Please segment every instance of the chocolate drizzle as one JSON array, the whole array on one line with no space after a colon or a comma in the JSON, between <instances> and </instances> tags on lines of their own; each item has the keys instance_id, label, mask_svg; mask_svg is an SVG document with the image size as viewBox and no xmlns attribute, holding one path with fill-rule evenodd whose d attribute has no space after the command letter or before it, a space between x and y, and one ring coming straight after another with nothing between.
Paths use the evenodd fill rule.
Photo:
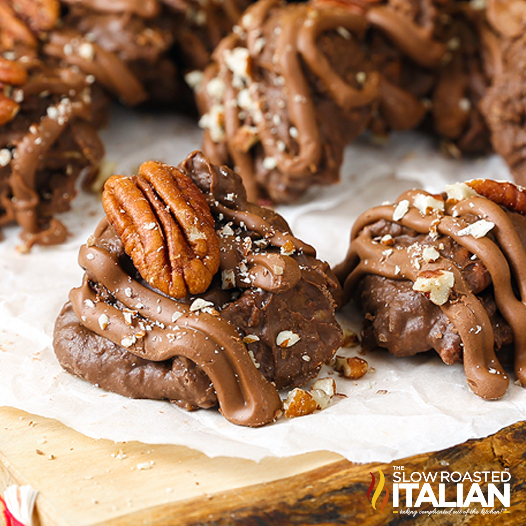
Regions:
<instances>
[{"instance_id":1,"label":"chocolate drizzle","mask_svg":"<svg viewBox=\"0 0 526 526\"><path fill-rule=\"evenodd\" d=\"M210 377L217 395L222 413L231 422L241 425L259 426L274 420L280 408L279 397L275 389L261 375L254 366L238 333L232 325L219 316L205 312L192 312L189 305L174 301L146 287L130 277L122 268L117 258L105 249L95 245L81 248L79 262L87 273L82 287L71 291L70 296L74 312L88 329L126 348L130 352L144 359L155 361L162 361L178 356L183 356L193 361ZM126 309L137 312L144 324L150 324L151 329L144 331L137 325L127 325L122 310L105 302L98 301L96 294L89 286L89 281L97 282L111 291L116 300ZM103 220L95 235L95 240L104 234L109 225ZM107 328L102 329L98 321L103 314L110 320Z\"/></svg>"},{"instance_id":2,"label":"chocolate drizzle","mask_svg":"<svg viewBox=\"0 0 526 526\"><path fill-rule=\"evenodd\" d=\"M515 371L522 384L526 386L526 338L523 327L526 316L526 287L525 283L526 251L508 212L492 201L480 196L468 197L457 202L446 200L444 213L437 209L423 215L415 205L415 198L431 195L421 191L411 191L400 196L397 203L407 201L409 209L400 219L392 220L396 204L373 208L359 217L353 228L349 252L345 260L335 271L344 284L344 294L348 300L355 292L360 281L368 274L383 276L392 280L408 280L413 283L428 271L448 271L454 274L454 285L446 302L440 308L457 330L462 342L464 367L468 384L477 395L489 399L501 398L505 393L510 381L494 352L494 336L491 322L481 300L472 290L459 266L452 260L441 254L436 260L428 261L414 256L414 246L396 248L396 238L391 250L386 251L387 247L372 236L370 226L381 220L394 222L421 234L430 234L427 239L428 246L439 247L441 239L449 237L480 260L491 276L496 305L513 332L515 352ZM478 238L466 233L465 228L482 219L494 225L490 234Z\"/></svg>"},{"instance_id":3,"label":"chocolate drizzle","mask_svg":"<svg viewBox=\"0 0 526 526\"><path fill-rule=\"evenodd\" d=\"M101 86L126 104L134 106L143 103L170 105L178 104L188 97L180 78L179 70L185 72L204 69L209 62L211 53L220 40L230 31L248 4L248 0L226 0L220 3L209 0L149 0L145 2L134 0L123 0L108 2L97 0L85 2L77 0L61 0L64 7L60 25L51 32L43 48L45 54L79 68L87 75L92 75Z\"/></svg>"},{"instance_id":4,"label":"chocolate drizzle","mask_svg":"<svg viewBox=\"0 0 526 526\"><path fill-rule=\"evenodd\" d=\"M130 105L136 105L146 100L148 95L143 85L124 61L119 58L116 54L106 50L96 43L86 40L80 32L67 28L54 31L51 35L49 41L44 47L44 52L48 55L64 61L73 66L77 66L87 75L92 75L104 88L113 93L124 103Z\"/></svg>"},{"instance_id":5,"label":"chocolate drizzle","mask_svg":"<svg viewBox=\"0 0 526 526\"><path fill-rule=\"evenodd\" d=\"M42 118L36 129L35 133L31 132L24 136L16 148L17 156L12 162L13 168L11 176L11 185L13 193L13 206L15 219L22 227L30 245L36 242L40 244L55 244L63 242L66 236L66 230L58 220L53 220L48 228L42 232L38 219L37 208L40 198L35 190L36 182L37 162L43 157L64 131L72 120L77 117L88 119L88 105L81 100L72 102L62 100L59 104L48 108L48 115ZM55 113L61 117L55 118L48 116Z\"/></svg>"},{"instance_id":6,"label":"chocolate drizzle","mask_svg":"<svg viewBox=\"0 0 526 526\"><path fill-rule=\"evenodd\" d=\"M0 148L8 160L3 170L8 184L3 191L0 213L0 225L15 221L23 228L24 248L29 249L33 244L51 245L63 242L68 232L61 222L51 216L67 209L75 194L75 181L82 173L87 181L93 176L103 155L103 148L90 121L95 117L90 87L82 74L57 67L48 67L38 60L27 58L11 63L23 67L27 74L24 82L17 86L14 95L20 102L17 115L4 125Z\"/></svg>"},{"instance_id":7,"label":"chocolate drizzle","mask_svg":"<svg viewBox=\"0 0 526 526\"><path fill-rule=\"evenodd\" d=\"M443 62L446 51L445 45L441 42L433 38L433 26L422 27L416 24L406 16L400 14L386 6L376 6L367 10L366 17L371 24L384 32L400 49L405 54L409 57L416 63L424 67L433 68L440 66Z\"/></svg>"},{"instance_id":8,"label":"chocolate drizzle","mask_svg":"<svg viewBox=\"0 0 526 526\"><path fill-rule=\"evenodd\" d=\"M204 80L198 94L198 103L205 116L200 123L205 127L204 150L215 163L225 164L230 160L242 176L250 199L256 200L263 186L274 201L288 201L305 192L312 182L330 182L335 176L322 175L324 169L332 174L334 166L333 156L341 157L342 139L344 143L358 135L364 127L378 93L378 76L373 71L361 85L352 77L359 71L368 71L358 44L366 28L366 21L363 16L329 6L316 7L306 4L284 5L276 0L264 0L250 7L240 21L241 30L223 40L214 54L216 61L206 71ZM353 56L350 64L336 66L335 47L330 41L350 39L350 43L340 48ZM322 106L334 116L336 133L329 137L319 112ZM224 111L224 125L213 123L213 116L219 111ZM224 93L217 96L210 87L215 83L224 85ZM291 127L298 131L294 138L288 133ZM243 140L243 133L251 134L248 142ZM345 36L336 33L339 27Z\"/></svg>"},{"instance_id":9,"label":"chocolate drizzle","mask_svg":"<svg viewBox=\"0 0 526 526\"><path fill-rule=\"evenodd\" d=\"M106 218L101 222L88 244L80 248L79 263L86 270L82 286L71 291L70 302L78 323L69 322L68 306L58 318L55 333L55 350L62 364L71 372L101 384L104 388L134 396L159 397L159 389L146 389L141 385L126 386L134 371L119 353L130 353L140 358L140 365L156 362L162 374L162 384L166 385L166 367L181 368L181 359L193 364L209 379L217 398L221 412L228 420L239 425L260 426L273 421L280 411L281 403L276 388L295 386L313 377L332 356L341 343L341 331L334 317L335 304L339 299L339 286L327 265L315 259L314 249L293 236L284 220L274 212L248 202L240 179L224 167L213 166L198 152L194 152L177 168L189 176L204 194L215 220L221 255L220 269L213 283L204 294L175 300L147 284L133 267L120 239ZM176 391L176 403L188 408L209 407L211 401L206 382L200 377L197 383L190 379ZM289 348L278 347L277 334L285 329L297 332L300 340ZM84 338L94 343L79 346L79 341ZM95 371L96 355L102 358ZM93 349L97 349L91 359L86 356ZM176 381L178 375L173 371L172 378Z\"/></svg>"},{"instance_id":10,"label":"chocolate drizzle","mask_svg":"<svg viewBox=\"0 0 526 526\"><path fill-rule=\"evenodd\" d=\"M157 0L142 2L134 0L122 0L110 2L99 1L81 2L74 0L62 0L64 7L61 22L44 42L43 53L79 69L86 75L90 75L106 90L127 105L134 106L149 100L164 103L172 103L179 92L178 86L176 68L173 62L168 56L174 40L167 15L163 11L161 3Z\"/></svg>"},{"instance_id":11,"label":"chocolate drizzle","mask_svg":"<svg viewBox=\"0 0 526 526\"><path fill-rule=\"evenodd\" d=\"M173 34L175 38L179 61L184 71L203 70L209 65L213 51L223 38L227 36L238 21L247 7L251 4L253 0L223 0L219 2L212 0L164 0L164 4L168 6L175 15Z\"/></svg>"}]
</instances>

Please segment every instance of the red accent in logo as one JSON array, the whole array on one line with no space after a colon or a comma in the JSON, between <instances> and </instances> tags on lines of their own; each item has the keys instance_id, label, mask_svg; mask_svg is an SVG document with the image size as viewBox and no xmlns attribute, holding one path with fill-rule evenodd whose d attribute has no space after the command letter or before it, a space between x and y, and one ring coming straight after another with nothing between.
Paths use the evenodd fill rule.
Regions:
<instances>
[{"instance_id":1,"label":"red accent in logo","mask_svg":"<svg viewBox=\"0 0 526 526\"><path fill-rule=\"evenodd\" d=\"M385 487L385 493L380 509L382 513L388 501L389 495L390 494L388 489L385 485L385 477L382 471L378 467L377 470L379 473L380 477L378 485L371 499L371 493L375 485L376 480L374 475L371 471L370 473L372 480L367 492L367 497L371 502L372 507L376 510L376 503L382 491Z\"/></svg>"},{"instance_id":2,"label":"red accent in logo","mask_svg":"<svg viewBox=\"0 0 526 526\"><path fill-rule=\"evenodd\" d=\"M371 471L370 474L372 478L372 480L367 492L367 499L370 500L370 494L373 489L374 489L375 481L375 477L373 473Z\"/></svg>"}]
</instances>

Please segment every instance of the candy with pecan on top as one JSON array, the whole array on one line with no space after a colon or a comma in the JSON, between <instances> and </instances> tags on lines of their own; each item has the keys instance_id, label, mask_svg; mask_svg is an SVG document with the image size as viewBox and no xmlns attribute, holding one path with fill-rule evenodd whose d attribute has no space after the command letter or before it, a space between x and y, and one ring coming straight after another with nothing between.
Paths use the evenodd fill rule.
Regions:
<instances>
[{"instance_id":1,"label":"candy with pecan on top","mask_svg":"<svg viewBox=\"0 0 526 526\"><path fill-rule=\"evenodd\" d=\"M138 175L130 178L123 176L114 176L106 183L103 198L103 205L109 220L123 243L125 251L131 258L136 268L148 283L174 298L183 298L188 294L198 294L206 291L219 267L219 244L214 229L214 220L202 193L184 173L170 166L154 162L148 162L141 165Z\"/></svg>"},{"instance_id":2,"label":"candy with pecan on top","mask_svg":"<svg viewBox=\"0 0 526 526\"><path fill-rule=\"evenodd\" d=\"M276 418L282 405L276 389L299 386L316 376L323 364L328 362L341 343L342 332L333 315L342 290L327 264L317 260L314 248L294 237L284 219L276 213L248 201L240 177L224 166L213 165L199 152L195 152L177 167L151 161L142 165L138 175L129 178L114 176L106 183L103 199L106 215L87 244L80 249L79 261L85 272L82 286L73 290L56 323L54 341L56 354L65 369L107 390L138 398L168 399L187 409L206 408L218 404L223 415L233 423L250 426L265 425Z\"/></svg>"}]
</instances>

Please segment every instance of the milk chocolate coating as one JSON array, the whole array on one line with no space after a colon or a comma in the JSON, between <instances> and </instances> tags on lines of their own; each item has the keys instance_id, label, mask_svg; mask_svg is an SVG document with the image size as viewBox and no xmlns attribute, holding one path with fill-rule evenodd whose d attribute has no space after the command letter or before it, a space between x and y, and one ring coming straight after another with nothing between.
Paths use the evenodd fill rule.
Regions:
<instances>
[{"instance_id":1,"label":"milk chocolate coating","mask_svg":"<svg viewBox=\"0 0 526 526\"><path fill-rule=\"evenodd\" d=\"M60 25L50 35L44 49L45 53L78 67L87 74L94 76L103 87L126 104L133 106L145 102L163 106L176 104L185 98L185 87L181 82L179 69L185 72L197 69L202 70L208 65L212 51L222 38L228 34L248 5L250 0L227 0L219 3L212 0L150 0L144 3L133 0L121 0L117 2L61 0L64 10Z\"/></svg>"},{"instance_id":2,"label":"milk chocolate coating","mask_svg":"<svg viewBox=\"0 0 526 526\"><path fill-rule=\"evenodd\" d=\"M332 6L315 6L307 4L284 4L276 0L263 0L250 7L242 17L237 31L222 41L214 53L214 61L205 72L205 77L197 95L204 128L204 151L214 162L234 166L242 177L251 201L266 195L274 202L289 202L299 198L312 184L329 184L337 181L345 145L365 128L379 90L377 74L368 72L370 68L361 48L361 41L367 24L364 17Z\"/></svg>"},{"instance_id":3,"label":"milk chocolate coating","mask_svg":"<svg viewBox=\"0 0 526 526\"><path fill-rule=\"evenodd\" d=\"M489 399L500 398L505 394L509 379L494 352L502 346L513 343L515 351L515 371L521 383L526 385L526 371L524 364L526 353L526 339L522 327L526 310L520 298L524 297L523 275L526 262L526 219L523 215L503 208L489 199L477 195L457 201L446 201L444 213L437 209L423 214L414 204L416 199L430 195L423 191L411 191L400 196L397 203L407 201L408 211L400 218L392 219L396 204L376 207L360 216L353 227L349 252L344 262L335 269L344 286L344 295L347 301L352 297L359 299L366 314L364 329L366 345L386 348L396 355L405 356L435 348L447 364L462 360L469 387L479 396ZM413 289L413 285L419 277L429 276L429 272L448 271L454 275L454 284L445 303L441 305L434 303L424 294ZM485 236L476 238L462 229L482 219L495 225ZM424 256L423 250L432 246L437 253L432 258ZM386 233L393 237L387 245L381 241Z\"/></svg>"},{"instance_id":4,"label":"milk chocolate coating","mask_svg":"<svg viewBox=\"0 0 526 526\"><path fill-rule=\"evenodd\" d=\"M442 64L446 50L444 44L436 39L435 35L438 13L436 6L429 0L412 1L408 0L390 0L386 2L370 3L366 9L366 18L370 21L372 26L385 34L403 53L420 66L431 68L436 68Z\"/></svg>"},{"instance_id":5,"label":"milk chocolate coating","mask_svg":"<svg viewBox=\"0 0 526 526\"><path fill-rule=\"evenodd\" d=\"M486 52L485 47L490 45L486 34L489 30L482 14L464 3L456 2L445 2L438 4L429 1L389 0L382 2L362 2L358 0L346 0L339 3L362 12L370 24L367 39L371 59L381 76L379 106L369 126L373 133L380 136L387 135L390 130L409 130L422 125L443 139L445 151L454 155L484 153L490 150L489 132L478 106L490 82L484 63ZM331 0L317 0L321 4Z\"/></svg>"},{"instance_id":6,"label":"milk chocolate coating","mask_svg":"<svg viewBox=\"0 0 526 526\"><path fill-rule=\"evenodd\" d=\"M491 151L490 133L479 107L480 102L491 82L490 72L491 65L485 66L487 49L492 44L484 38L484 33L489 30L482 15L461 4L452 2L445 5L442 10L443 22L437 29L437 37L449 47L446 59L439 69L436 83L431 94L433 126L434 130L444 142L446 150L451 146L449 153L456 155L457 151L468 154L481 154Z\"/></svg>"},{"instance_id":7,"label":"milk chocolate coating","mask_svg":"<svg viewBox=\"0 0 526 526\"><path fill-rule=\"evenodd\" d=\"M252 290L244 292L239 299L225 307L221 312L222 316L233 324L244 336L255 335L259 340L249 344L248 349L252 352L262 374L273 382L278 389L301 386L318 374L320 368L339 346L340 334L335 324L332 311L335 300L325 292L327 267L310 257L298 258L298 263L310 270L302 271L300 280L294 287L279 293L262 290ZM281 348L275 344L279 332L290 330L301 337L300 341L291 347Z\"/></svg>"},{"instance_id":8,"label":"milk chocolate coating","mask_svg":"<svg viewBox=\"0 0 526 526\"><path fill-rule=\"evenodd\" d=\"M167 7L167 14L171 17L172 25L172 33L175 43L176 60L183 71L204 70L211 60L211 56L221 39L228 35L252 0L223 0L219 2L212 0L162 0Z\"/></svg>"},{"instance_id":9,"label":"milk chocolate coating","mask_svg":"<svg viewBox=\"0 0 526 526\"><path fill-rule=\"evenodd\" d=\"M12 119L3 125L0 137L0 148L6 157L6 164L0 170L0 226L16 221L21 227L26 249L35 244L49 245L63 242L67 234L65 226L52 215L69 209L70 202L76 194L75 182L80 176L89 181L96 172L104 150L92 123L94 105L91 89L83 74L51 64L45 64L38 59L26 56L13 62L27 71L26 81L11 88L12 98L18 101L18 111Z\"/></svg>"},{"instance_id":10,"label":"milk chocolate coating","mask_svg":"<svg viewBox=\"0 0 526 526\"><path fill-rule=\"evenodd\" d=\"M337 5L353 13L360 14L367 20L364 52L371 65L372 71L376 70L379 80L378 106L374 110L371 120L368 125L373 134L379 138L385 136L392 130L409 130L420 126L429 111L432 89L436 83L437 72L444 63L447 52L445 44L437 35L437 28L440 23L440 14L437 4L428 0L388 0L384 1L340 0L314 0L314 5Z\"/></svg>"},{"instance_id":11,"label":"milk chocolate coating","mask_svg":"<svg viewBox=\"0 0 526 526\"><path fill-rule=\"evenodd\" d=\"M489 18L500 32L498 41L500 54L497 73L494 77L494 82L485 95L481 103L481 107L491 132L491 138L495 151L501 155L508 165L516 181L522 185L526 185L526 148L524 119L526 114L525 93L526 87L526 39L523 31L518 33L515 28L525 22L520 19L508 18L505 11L495 10L500 3L492 2L493 9L487 13L493 15Z\"/></svg>"},{"instance_id":12,"label":"milk chocolate coating","mask_svg":"<svg viewBox=\"0 0 526 526\"><path fill-rule=\"evenodd\" d=\"M177 96L177 75L174 63L169 58L168 53L173 41L168 21L160 16L161 8L159 2L153 1L143 3L132 0L121 0L106 7L105 2L82 2L67 0L62 2L66 7L60 26L49 35L48 41L44 46L44 53L81 69L85 74L94 76L97 82L127 105L135 105L153 98L158 102L169 103Z\"/></svg>"},{"instance_id":13,"label":"milk chocolate coating","mask_svg":"<svg viewBox=\"0 0 526 526\"><path fill-rule=\"evenodd\" d=\"M171 360L155 362L134 355L113 342L90 331L80 323L68 301L58 318L55 331L59 336L55 340L55 351L62 366L68 371L104 389L116 392L132 398L147 398L168 399L188 410L216 406L217 399L209 379L194 363L183 357L175 357Z\"/></svg>"},{"instance_id":14,"label":"milk chocolate coating","mask_svg":"<svg viewBox=\"0 0 526 526\"><path fill-rule=\"evenodd\" d=\"M526 142L524 137L526 132L523 124L526 113L525 93L526 77L521 70L509 71L499 77L485 95L482 104L482 108L492 133L492 142L495 149L504 159L508 165L516 181L522 185L526 185Z\"/></svg>"},{"instance_id":15,"label":"milk chocolate coating","mask_svg":"<svg viewBox=\"0 0 526 526\"><path fill-rule=\"evenodd\" d=\"M341 288L327 265L316 259L314 249L293 236L283 218L272 211L248 202L240 178L227 168L212 165L198 152L194 152L179 166L203 192L214 216L221 249L221 268L211 286L200 298L210 302L217 312L190 309L197 297L174 300L149 287L137 273L112 227L103 219L89 243L81 248L79 262L86 271L82 287L71 291L70 300L57 320L54 338L55 349L60 362L67 370L104 388L128 396L172 400L184 408L209 407L217 401L224 416L233 423L251 426L265 425L276 417L281 405L276 389L300 385L316 375L323 364L329 360L341 343L341 330L334 317L335 306L341 299ZM281 331L292 331L300 340L288 347L280 347L277 338ZM100 315L107 315L109 322L105 328L101 328Z\"/></svg>"}]
</instances>

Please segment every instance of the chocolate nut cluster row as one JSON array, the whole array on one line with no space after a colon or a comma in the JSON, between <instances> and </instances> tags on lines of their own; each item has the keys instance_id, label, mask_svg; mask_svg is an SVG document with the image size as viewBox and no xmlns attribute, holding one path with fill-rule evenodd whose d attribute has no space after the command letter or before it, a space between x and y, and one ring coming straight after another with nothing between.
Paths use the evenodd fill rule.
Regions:
<instances>
[{"instance_id":1,"label":"chocolate nut cluster row","mask_svg":"<svg viewBox=\"0 0 526 526\"><path fill-rule=\"evenodd\" d=\"M526 385L526 338L523 330L526 256L526 190L512 183L478 179L448 186L441 195L414 189L403 194L393 203L380 205L361 214L353 227L348 255L333 273L327 264L317 259L315 249L294 236L281 215L249 201L240 177L225 166L214 165L200 152L191 153L177 168L153 161L145 162L134 177L113 176L104 184L103 203L106 215L79 253L79 262L85 272L81 287L73 289L55 324L54 349L64 369L104 389L135 398L167 399L187 410L217 407L231 423L254 427L271 423L283 412L288 418L328 406L329 391L319 399L301 388L291 391L283 406L277 390L301 387L318 374L322 366L335 359L335 369L356 366L361 370L344 374L349 377L363 376L368 369L365 360L334 356L344 339L334 311L354 298L365 313L361 344L365 352L381 348L403 358L434 349L447 365L463 363L467 385L475 394L490 401L505 396L511 379L506 367L513 361L518 384Z\"/></svg>"},{"instance_id":2,"label":"chocolate nut cluster row","mask_svg":"<svg viewBox=\"0 0 526 526\"><path fill-rule=\"evenodd\" d=\"M454 156L487 152L493 148L503 155L518 183L526 177L522 99L524 34L523 0L491 0L487 4L446 0L320 0L288 4L275 0L260 0L246 10L248 0L203 1L185 0L161 0L105 2L98 0L5 0L0 3L1 48L3 57L29 72L31 59L40 60L49 71L59 68L85 77L84 101L91 97L90 126L98 126L104 115L104 93L130 105L152 102L166 108L188 100L180 74L194 87L204 132L203 150L214 163L231 165L242 177L251 199L277 203L295 202L313 185L338 182L345 146L367 129L375 138L385 138L391 130L427 129L440 138L444 151ZM45 169L27 167L34 175L23 180L33 193L31 200L12 190L12 159L17 158L18 137L3 142L2 222L21 221L12 208L31 207L36 218L31 226L23 225L24 237L50 230L49 206L42 204L52 193L63 194L62 210L74 192L50 190ZM73 179L81 172L92 173L102 157L100 143L92 137L81 146L60 144L68 158L85 156L83 167L61 166L59 180ZM17 122L20 93L6 76L2 117ZM31 124L38 125L43 113L36 113ZM7 126L3 125L4 136L11 135ZM47 237L49 243L62 236Z\"/></svg>"}]
</instances>

